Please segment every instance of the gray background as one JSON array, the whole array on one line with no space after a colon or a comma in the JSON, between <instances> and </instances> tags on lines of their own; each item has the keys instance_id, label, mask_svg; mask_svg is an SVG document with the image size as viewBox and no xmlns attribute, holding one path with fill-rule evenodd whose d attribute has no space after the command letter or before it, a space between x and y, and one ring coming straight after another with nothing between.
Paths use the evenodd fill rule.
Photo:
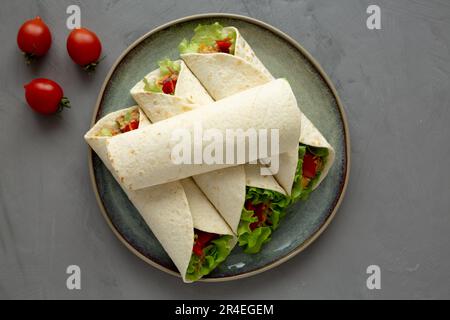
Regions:
<instances>
[{"instance_id":1,"label":"gray background","mask_svg":"<svg viewBox=\"0 0 450 320\"><path fill-rule=\"evenodd\" d=\"M227 0L193 1L23 1L3 0L0 12L0 112L0 298L251 298L255 299L286 298L290 299L321 298L450 298L450 172L448 168L450 129L450 2L434 0L398 1L323 0L231 1ZM350 181L346 197L335 219L326 232L306 251L279 267L252 278L229 283L184 285L180 280L152 268L134 256L116 239L101 215L91 188L87 165L87 148L81 136L88 130L97 95L111 65L125 48L150 29L176 18L203 12L224 12L237 13L260 19L282 30L300 42L321 64L335 84L345 106L349 122L352 142L352 164ZM68 4L79 4L82 11L82 24L96 31L102 40L106 57L94 75L87 75L71 62L65 50L67 8ZM57 117L45 118L34 113L24 104L23 84L38 76L48 77L61 83L74 108ZM42 16L53 31L53 47L45 58L33 66L26 66L15 42L16 32L23 21L37 15ZM382 30L367 30L365 21L367 4L378 4L382 11ZM76 264L82 268L82 291L66 290L66 266ZM369 291L366 287L366 267L372 264L380 265L382 272L382 290Z\"/></svg>"}]
</instances>

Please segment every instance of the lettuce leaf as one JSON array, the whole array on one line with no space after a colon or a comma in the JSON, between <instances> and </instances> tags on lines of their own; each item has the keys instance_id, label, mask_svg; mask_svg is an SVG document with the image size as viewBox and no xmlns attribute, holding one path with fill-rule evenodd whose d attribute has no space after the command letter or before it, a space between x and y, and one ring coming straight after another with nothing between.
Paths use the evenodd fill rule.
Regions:
<instances>
[{"instance_id":1,"label":"lettuce leaf","mask_svg":"<svg viewBox=\"0 0 450 320\"><path fill-rule=\"evenodd\" d=\"M270 227L264 226L266 227L259 227L249 233L245 233L239 236L239 246L244 247L244 252L248 254L253 254L258 253L261 249L262 245L270 241L271 240L270 236L271 236L272 231Z\"/></svg>"},{"instance_id":2,"label":"lettuce leaf","mask_svg":"<svg viewBox=\"0 0 450 320\"><path fill-rule=\"evenodd\" d=\"M290 203L290 198L280 193L270 190L251 187L247 187L246 200L252 202L252 204L257 205L263 203L269 204L269 208L271 209L271 214L267 216L266 222L261 226L252 230L250 228L250 224L258 221L258 218L253 216L255 212L244 208L243 208L240 222L238 228L238 244L243 248L245 253L251 254L258 253L263 245L271 240L272 232L278 228L280 220L285 216L287 207Z\"/></svg>"},{"instance_id":3,"label":"lettuce leaf","mask_svg":"<svg viewBox=\"0 0 450 320\"><path fill-rule=\"evenodd\" d=\"M102 128L100 131L99 135L101 136L105 136L112 137L113 135L113 133L111 129L107 128Z\"/></svg>"},{"instance_id":4,"label":"lettuce leaf","mask_svg":"<svg viewBox=\"0 0 450 320\"><path fill-rule=\"evenodd\" d=\"M292 203L297 201L300 199L303 189L301 182L303 167L303 160L304 156L306 153L306 146L300 144L298 149L298 153L299 157L295 175L294 180L294 182L291 194L291 201Z\"/></svg>"},{"instance_id":5,"label":"lettuce leaf","mask_svg":"<svg viewBox=\"0 0 450 320\"><path fill-rule=\"evenodd\" d=\"M197 53L199 49L200 45L209 46L214 46L217 40L222 40L226 38L231 38L232 46L230 52L234 53L234 47L236 38L236 34L234 31L230 32L230 31L224 29L222 25L217 22L214 23L209 25L203 25L199 24L194 30L194 35L190 41L184 38L178 47L181 54L190 53Z\"/></svg>"},{"instance_id":6,"label":"lettuce leaf","mask_svg":"<svg viewBox=\"0 0 450 320\"><path fill-rule=\"evenodd\" d=\"M154 81L151 83L145 78L143 79L144 85L144 91L150 92L161 93L162 93L162 86L158 86L156 83L156 81Z\"/></svg>"},{"instance_id":7,"label":"lettuce leaf","mask_svg":"<svg viewBox=\"0 0 450 320\"><path fill-rule=\"evenodd\" d=\"M232 247L232 236L228 235L224 235L210 242L212 243L203 249L203 257L200 257L194 254L192 254L187 271L186 275L186 279L192 281L196 281L208 274L227 258L231 251Z\"/></svg>"},{"instance_id":8,"label":"lettuce leaf","mask_svg":"<svg viewBox=\"0 0 450 320\"><path fill-rule=\"evenodd\" d=\"M180 72L181 66L179 61L173 61L169 59L165 59L158 62L160 69L161 76L164 76L169 75L174 73L177 74Z\"/></svg>"}]
</instances>

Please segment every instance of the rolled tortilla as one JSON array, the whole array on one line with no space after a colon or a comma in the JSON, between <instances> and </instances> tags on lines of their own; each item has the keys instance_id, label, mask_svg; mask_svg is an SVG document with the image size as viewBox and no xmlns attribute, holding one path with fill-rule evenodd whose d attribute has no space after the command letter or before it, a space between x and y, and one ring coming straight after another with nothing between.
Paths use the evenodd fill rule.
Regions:
<instances>
[{"instance_id":1,"label":"rolled tortilla","mask_svg":"<svg viewBox=\"0 0 450 320\"><path fill-rule=\"evenodd\" d=\"M194 228L202 231L224 235L234 235L229 227L196 185L178 181L138 190L130 190L124 187L113 170L111 164L108 160L106 148L107 143L121 136L129 136L130 132L111 137L98 135L101 129L113 126L118 117L136 109L140 111L140 121L138 131L151 125L141 110L136 107L131 107L108 114L97 122L92 129L86 133L85 140L97 154L125 192L172 260L181 274L183 281L187 282L186 273L191 257L194 240ZM235 239L232 244L234 247Z\"/></svg>"},{"instance_id":2,"label":"rolled tortilla","mask_svg":"<svg viewBox=\"0 0 450 320\"><path fill-rule=\"evenodd\" d=\"M246 175L245 165L241 165L205 173L199 175L193 176L194 181L213 204L231 227L232 231L236 233L245 201L246 186L252 186L276 191L284 193L284 191L272 176L261 176L259 173L259 166L253 165L253 169ZM181 70L178 76L177 84L173 95L169 95L162 93L144 91L145 84L143 80L138 83L131 89L130 93L142 109L145 110L148 117L154 123L197 108L210 106L209 103L213 101L199 82L185 65L184 62L181 62ZM161 77L159 69L153 71L146 76L147 81L154 81ZM191 183L189 179L185 179L186 183ZM187 101L188 103L180 103L180 101ZM193 107L185 107L189 105Z\"/></svg>"},{"instance_id":3,"label":"rolled tortilla","mask_svg":"<svg viewBox=\"0 0 450 320\"><path fill-rule=\"evenodd\" d=\"M208 107L194 110L157 123L144 129L129 133L126 137L120 136L107 142L107 152L113 168L121 181L128 188L134 190L154 185L161 184L216 170L237 165L241 163L225 164L195 164L175 163L172 151L180 147L180 140L174 139L173 133L178 132L182 129L186 139L193 137L199 126L205 131L212 129L225 137L228 130L237 131L277 129L279 134L279 147L277 152L269 148L267 156L273 156L293 149L297 145L300 134L300 114L295 97L287 81L283 79L278 79L266 84L213 103ZM255 161L259 158L257 154L247 154L243 163ZM204 142L199 151L203 154L208 144ZM231 147L236 147L236 143L231 143ZM259 136L256 140L259 144Z\"/></svg>"},{"instance_id":4,"label":"rolled tortilla","mask_svg":"<svg viewBox=\"0 0 450 320\"><path fill-rule=\"evenodd\" d=\"M190 69L215 100L223 99L227 97L260 85L273 81L274 78L259 59L237 29L233 27L226 27L236 31L236 44L234 55L223 53L194 53L182 54L181 57ZM296 147L287 152L280 154L279 159L280 166L278 171L274 176L277 182L283 187L287 194L291 194L293 184L298 161L298 151ZM334 156L327 159L327 170L323 172L319 182L316 186L324 179L334 159ZM303 121L308 121L305 130L309 130L310 126L307 126L310 122L306 116L302 114L302 138L311 135L303 130ZM314 135L320 134L322 142L326 141L316 128ZM328 143L322 147L330 146L333 155L334 151ZM309 144L301 139L300 139L300 143Z\"/></svg>"},{"instance_id":5,"label":"rolled tortilla","mask_svg":"<svg viewBox=\"0 0 450 320\"><path fill-rule=\"evenodd\" d=\"M140 81L131 89L130 93L134 99L153 123L169 118L180 113L186 112L211 103L214 101L197 79L186 66L182 60L175 61L180 63L180 70L174 94L170 95L162 93L151 92L144 90L145 85L144 81ZM145 79L150 82L161 77L160 69L156 69L147 75Z\"/></svg>"},{"instance_id":6,"label":"rolled tortilla","mask_svg":"<svg viewBox=\"0 0 450 320\"><path fill-rule=\"evenodd\" d=\"M328 155L324 164L324 167L322 168L320 176L316 182L312 187L313 190L316 189L327 175L334 162L335 158L335 151L334 149L320 132L308 118L302 113L301 119L302 123L302 130L300 138L300 142L306 145L314 147L322 148L326 148L328 151Z\"/></svg>"}]
</instances>

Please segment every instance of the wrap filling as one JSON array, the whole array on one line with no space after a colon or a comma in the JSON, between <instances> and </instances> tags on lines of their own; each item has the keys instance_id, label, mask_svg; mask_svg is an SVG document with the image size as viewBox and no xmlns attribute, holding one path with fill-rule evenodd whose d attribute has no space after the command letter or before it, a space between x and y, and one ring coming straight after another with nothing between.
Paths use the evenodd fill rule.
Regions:
<instances>
[{"instance_id":1,"label":"wrap filling","mask_svg":"<svg viewBox=\"0 0 450 320\"><path fill-rule=\"evenodd\" d=\"M328 154L328 149L324 148L314 147L301 144L299 146L299 158L292 191L292 201L294 202L298 200L307 200L309 196L320 177L322 171L327 160Z\"/></svg>"},{"instance_id":2,"label":"wrap filling","mask_svg":"<svg viewBox=\"0 0 450 320\"><path fill-rule=\"evenodd\" d=\"M195 229L194 232L194 243L191 257L187 271L186 278L191 281L195 281L208 274L217 267L220 263L224 261L230 253L232 248L232 236L228 235L220 235L206 232Z\"/></svg>"},{"instance_id":3,"label":"wrap filling","mask_svg":"<svg viewBox=\"0 0 450 320\"><path fill-rule=\"evenodd\" d=\"M195 33L191 40L184 39L179 46L179 50L181 54L190 53L225 53L234 55L236 39L236 33L233 29L225 28L217 22L213 24L207 25L198 25L194 30Z\"/></svg>"},{"instance_id":4,"label":"wrap filling","mask_svg":"<svg viewBox=\"0 0 450 320\"><path fill-rule=\"evenodd\" d=\"M97 136L102 136L111 137L119 134L128 132L133 130L138 129L139 125L140 114L138 109L134 109L126 112L125 114L118 117L115 120L111 125L101 128L97 134Z\"/></svg>"},{"instance_id":5,"label":"wrap filling","mask_svg":"<svg viewBox=\"0 0 450 320\"><path fill-rule=\"evenodd\" d=\"M180 62L174 61L167 59L158 62L160 72L159 77L149 80L144 77L144 91L150 92L161 93L172 95L174 94L177 82L181 67Z\"/></svg>"}]
</instances>

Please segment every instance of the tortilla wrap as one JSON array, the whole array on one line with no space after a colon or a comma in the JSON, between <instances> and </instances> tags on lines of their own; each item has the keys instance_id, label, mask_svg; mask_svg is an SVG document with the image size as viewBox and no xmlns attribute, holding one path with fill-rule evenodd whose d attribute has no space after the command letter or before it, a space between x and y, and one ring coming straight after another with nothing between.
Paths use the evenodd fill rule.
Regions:
<instances>
[{"instance_id":1,"label":"tortilla wrap","mask_svg":"<svg viewBox=\"0 0 450 320\"><path fill-rule=\"evenodd\" d=\"M145 85L144 81L140 81L131 89L130 93L134 99L153 123L169 118L177 114L193 110L201 106L209 104L214 101L197 79L186 66L183 61L179 60L180 68L174 94L170 95L162 93L149 92L144 90ZM147 75L145 79L150 82L161 77L160 69L156 69Z\"/></svg>"},{"instance_id":2,"label":"tortilla wrap","mask_svg":"<svg viewBox=\"0 0 450 320\"><path fill-rule=\"evenodd\" d=\"M180 69L174 94L170 95L162 93L150 92L144 90L145 84L143 80L137 83L129 92L153 123L161 121L182 113L210 105L214 101L209 95L204 88L182 61L178 60L180 63ZM214 205L232 227L235 221L229 217L229 213L238 211L239 216L245 201L245 172L242 166L236 166L202 174L193 178L203 192ZM160 69L156 69L148 74L145 78L150 82L160 78ZM196 184L188 178L181 181L191 186ZM232 228L235 233L237 229L237 223L236 228ZM239 190L244 190L244 192L239 192Z\"/></svg>"},{"instance_id":3,"label":"tortilla wrap","mask_svg":"<svg viewBox=\"0 0 450 320\"><path fill-rule=\"evenodd\" d=\"M233 164L208 164L204 162L197 164L175 163L172 149L176 155L180 148L180 139L174 139L174 133L183 133L185 138L191 140L200 126L204 132L211 129L225 137L228 130L237 131L277 129L279 134L279 151L268 150L266 155L270 157L294 148L298 143L300 135L300 114L295 97L288 82L282 78L266 84L213 103L209 106L191 111L156 123L141 130L131 132L125 137L120 135L113 139L107 141L107 152L113 168L123 184L133 190L174 181L188 177L229 167L239 165L235 160ZM252 162L258 159L258 154L246 153L242 163ZM208 143L204 143L198 147L201 154L205 153ZM233 140L229 145L236 148L236 144ZM259 144L259 136L254 140Z\"/></svg>"},{"instance_id":4,"label":"tortilla wrap","mask_svg":"<svg viewBox=\"0 0 450 320\"><path fill-rule=\"evenodd\" d=\"M196 183L236 234L241 214L245 202L246 186L250 186L268 189L278 191L283 190L278 184L275 179L260 175L258 166L254 165L255 170L250 171L251 176L246 175L246 171L243 165L217 170L198 175L192 177ZM138 83L131 89L130 93L143 110L145 110L148 117L154 123L191 110L195 108L209 106L212 100L198 80L192 74L182 61L180 74L179 73L174 95L168 95L161 93L150 92L144 90L145 84L143 80ZM160 72L158 68L145 77L149 81L154 81L160 78ZM188 100L194 107L190 108L186 108L186 104L178 103L188 95L185 93L189 93ZM191 184L189 179L185 179L186 183Z\"/></svg>"},{"instance_id":5,"label":"tortilla wrap","mask_svg":"<svg viewBox=\"0 0 450 320\"><path fill-rule=\"evenodd\" d=\"M306 145L315 147L324 148L328 149L328 155L323 168L321 171L321 174L317 181L313 186L313 190L316 189L323 180L327 175L334 162L335 158L335 150L328 142L320 132L308 118L302 113L302 130L300 138L300 142Z\"/></svg>"},{"instance_id":6,"label":"tortilla wrap","mask_svg":"<svg viewBox=\"0 0 450 320\"><path fill-rule=\"evenodd\" d=\"M273 81L274 78L259 59L251 48L236 28L232 27L227 27L237 31L236 45L234 55L223 53L194 53L182 54L181 57L193 73L216 101L260 85ZM296 147L287 152L279 155L279 170L274 176L277 182L283 187L287 194L291 194L293 183L298 162L298 151ZM334 149L327 143L320 146L323 147L329 147L333 156L328 158L327 163L327 170L322 172L319 182L316 186L324 179L334 159ZM320 135L322 143L326 141L317 129L313 132L315 136ZM309 132L304 132L302 121L302 136L309 136ZM310 122L304 114L301 119ZM306 126L306 131L313 128L310 126ZM304 141L300 140L300 143L308 144Z\"/></svg>"},{"instance_id":7,"label":"tortilla wrap","mask_svg":"<svg viewBox=\"0 0 450 320\"><path fill-rule=\"evenodd\" d=\"M124 187L112 169L111 164L108 160L106 146L108 142L120 136L127 136L130 132L111 137L98 135L101 128L113 126L118 117L133 109L138 109L140 113L140 121L138 131L151 125L141 110L136 107L130 107L109 114L99 120L85 136L85 140L97 154L125 192L172 260L182 276L183 281L187 282L185 277L187 268L192 254L192 248L194 241L194 228L204 231L224 235L234 235L229 227L194 183L194 185L178 181L142 189L138 190L130 190Z\"/></svg>"}]
</instances>

